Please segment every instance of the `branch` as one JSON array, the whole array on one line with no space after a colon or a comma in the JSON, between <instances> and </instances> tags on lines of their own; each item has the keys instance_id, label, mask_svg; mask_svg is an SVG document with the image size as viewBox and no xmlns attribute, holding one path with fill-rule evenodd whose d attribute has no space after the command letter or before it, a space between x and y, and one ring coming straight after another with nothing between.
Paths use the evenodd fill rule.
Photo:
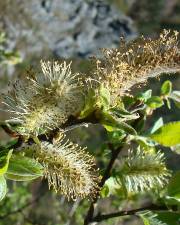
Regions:
<instances>
[{"instance_id":1,"label":"branch","mask_svg":"<svg viewBox=\"0 0 180 225\"><path fill-rule=\"evenodd\" d=\"M53 130L48 131L47 133L38 135L38 139L41 141L47 141L51 143L52 142L54 137L60 132L66 133L64 132L66 132L74 129L78 127L84 126L87 127L91 124L96 124L100 121L96 118L96 112L94 111L91 115L83 119L78 119L72 116L70 116L66 122L60 127ZM24 136L20 134L16 131L12 130L8 123L4 122L0 122L0 127L11 137L17 138L17 142L14 144L8 147L10 149L14 148L14 151L20 151L20 148L24 141L27 137ZM30 144L34 143L34 141L30 136L29 139L27 141L28 144Z\"/></svg>"},{"instance_id":2,"label":"branch","mask_svg":"<svg viewBox=\"0 0 180 225\"><path fill-rule=\"evenodd\" d=\"M17 139L17 142L14 144L8 147L8 149L13 149L11 148L15 149L19 148L23 143L24 139L23 136L16 132L11 129L9 125L5 122L0 122L0 126L9 136Z\"/></svg>"},{"instance_id":3,"label":"branch","mask_svg":"<svg viewBox=\"0 0 180 225\"><path fill-rule=\"evenodd\" d=\"M10 129L11 128L7 125L9 124L3 123L1 124L0 125L1 127L9 136L14 137L19 137L19 134L16 132Z\"/></svg>"},{"instance_id":4,"label":"branch","mask_svg":"<svg viewBox=\"0 0 180 225\"><path fill-rule=\"evenodd\" d=\"M104 186L105 182L110 176L112 168L120 152L123 148L123 146L120 147L115 150L113 146L110 143L109 146L112 152L111 158L107 167L103 176L99 185L101 189ZM84 221L84 225L88 225L92 220L94 212L94 205L97 201L98 199L98 195L91 204L87 213L86 217ZM125 138L124 139L125 141Z\"/></svg>"},{"instance_id":5,"label":"branch","mask_svg":"<svg viewBox=\"0 0 180 225\"><path fill-rule=\"evenodd\" d=\"M144 207L140 208L127 211L128 210L120 211L116 212L107 214L99 214L93 218L92 219L90 222L100 222L104 220L107 220L112 218L124 216L131 215L136 215L136 213L146 210L168 210L168 209L165 205L161 206L159 206L151 204L151 205Z\"/></svg>"},{"instance_id":6,"label":"branch","mask_svg":"<svg viewBox=\"0 0 180 225\"><path fill-rule=\"evenodd\" d=\"M109 144L109 148L113 151L112 152L111 160L110 160L103 177L100 183L100 187L104 187L103 186L106 180L110 177L111 171L115 161L117 158L119 154L123 148L124 146L119 147L115 151L114 148L112 144ZM84 225L88 225L92 220L94 212L94 205L97 201L98 197L97 195L97 198L92 202L90 206L87 214L84 221ZM136 127L140 118L138 118L138 119L134 121L133 128L136 129ZM124 142L125 142L125 141L127 137L126 137L121 141Z\"/></svg>"}]
</instances>

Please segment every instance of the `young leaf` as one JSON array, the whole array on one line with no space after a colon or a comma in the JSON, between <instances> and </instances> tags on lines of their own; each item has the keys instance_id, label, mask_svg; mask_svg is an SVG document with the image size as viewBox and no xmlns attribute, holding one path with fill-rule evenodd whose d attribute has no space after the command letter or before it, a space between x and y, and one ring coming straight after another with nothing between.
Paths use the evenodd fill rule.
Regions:
<instances>
[{"instance_id":1,"label":"young leaf","mask_svg":"<svg viewBox=\"0 0 180 225\"><path fill-rule=\"evenodd\" d=\"M80 119L82 119L86 117L91 114L94 110L94 108L96 104L96 94L94 90L92 89L90 89L87 96L85 98L85 104L84 108L81 112L79 116Z\"/></svg>"},{"instance_id":2,"label":"young leaf","mask_svg":"<svg viewBox=\"0 0 180 225\"><path fill-rule=\"evenodd\" d=\"M168 80L164 82L161 88L161 95L168 96L172 91L172 83Z\"/></svg>"},{"instance_id":3,"label":"young leaf","mask_svg":"<svg viewBox=\"0 0 180 225\"><path fill-rule=\"evenodd\" d=\"M132 140L136 141L139 145L145 149L148 149L146 150L151 151L150 149L154 148L155 145L153 141L152 141L148 138L144 136L134 135L132 135L128 138L131 140Z\"/></svg>"},{"instance_id":4,"label":"young leaf","mask_svg":"<svg viewBox=\"0 0 180 225\"><path fill-rule=\"evenodd\" d=\"M164 104L162 99L158 96L153 96L147 100L146 103L150 108L154 109L159 108Z\"/></svg>"},{"instance_id":5,"label":"young leaf","mask_svg":"<svg viewBox=\"0 0 180 225\"><path fill-rule=\"evenodd\" d=\"M128 133L131 134L136 135L137 133L135 129L128 124L124 122L119 118L117 118L109 113L110 112L103 112L102 114L101 123L106 129L106 130L110 132L119 130L123 130Z\"/></svg>"},{"instance_id":6,"label":"young leaf","mask_svg":"<svg viewBox=\"0 0 180 225\"><path fill-rule=\"evenodd\" d=\"M7 186L6 181L3 175L1 175L0 178L0 201L4 198L7 192Z\"/></svg>"},{"instance_id":7,"label":"young leaf","mask_svg":"<svg viewBox=\"0 0 180 225\"><path fill-rule=\"evenodd\" d=\"M102 106L105 110L109 109L110 105L110 94L109 90L105 88L101 85L99 93L100 94L99 99L99 103L101 108Z\"/></svg>"},{"instance_id":8,"label":"young leaf","mask_svg":"<svg viewBox=\"0 0 180 225\"><path fill-rule=\"evenodd\" d=\"M126 110L127 109L119 108L111 108L110 111L111 112L115 115L120 118L122 118L123 121L133 120L139 118L139 115L136 113L132 113Z\"/></svg>"},{"instance_id":9,"label":"young leaf","mask_svg":"<svg viewBox=\"0 0 180 225\"><path fill-rule=\"evenodd\" d=\"M8 168L9 162L10 156L11 158L12 152L13 150L8 151L6 150L2 150L4 151L0 151L0 175L4 175L2 174L6 173L6 172Z\"/></svg>"},{"instance_id":10,"label":"young leaf","mask_svg":"<svg viewBox=\"0 0 180 225\"><path fill-rule=\"evenodd\" d=\"M150 132L152 134L153 133L161 127L162 127L164 123L163 124L163 119L161 116L154 124Z\"/></svg>"},{"instance_id":11,"label":"young leaf","mask_svg":"<svg viewBox=\"0 0 180 225\"><path fill-rule=\"evenodd\" d=\"M171 98L174 102L177 107L180 108L180 91L174 91L170 94L169 98Z\"/></svg>"},{"instance_id":12,"label":"young leaf","mask_svg":"<svg viewBox=\"0 0 180 225\"><path fill-rule=\"evenodd\" d=\"M118 183L116 178L115 177L111 177L107 179L103 188L104 190L104 186L107 190L108 188L108 194L107 192L106 190L107 195L105 196L109 196L115 194L116 194L118 189L122 188L122 186ZM105 190L102 191L105 192Z\"/></svg>"},{"instance_id":13,"label":"young leaf","mask_svg":"<svg viewBox=\"0 0 180 225\"><path fill-rule=\"evenodd\" d=\"M164 99L166 100L166 104L169 110L170 108L171 110L171 103L169 99L169 98Z\"/></svg>"},{"instance_id":14,"label":"young leaf","mask_svg":"<svg viewBox=\"0 0 180 225\"><path fill-rule=\"evenodd\" d=\"M10 160L8 169L5 175L8 179L19 181L23 181L35 179L43 175L43 169L42 165L35 160L24 156L18 155L13 155Z\"/></svg>"},{"instance_id":15,"label":"young leaf","mask_svg":"<svg viewBox=\"0 0 180 225\"><path fill-rule=\"evenodd\" d=\"M174 122L168 123L161 127L152 134L148 136L150 137L150 138L155 141L164 146L165 146L169 147L174 146L180 143L180 121L176 121L178 122Z\"/></svg>"},{"instance_id":16,"label":"young leaf","mask_svg":"<svg viewBox=\"0 0 180 225\"><path fill-rule=\"evenodd\" d=\"M137 95L137 99L138 99L145 102L150 98L151 98L152 92L152 90L150 89L146 91Z\"/></svg>"}]
</instances>

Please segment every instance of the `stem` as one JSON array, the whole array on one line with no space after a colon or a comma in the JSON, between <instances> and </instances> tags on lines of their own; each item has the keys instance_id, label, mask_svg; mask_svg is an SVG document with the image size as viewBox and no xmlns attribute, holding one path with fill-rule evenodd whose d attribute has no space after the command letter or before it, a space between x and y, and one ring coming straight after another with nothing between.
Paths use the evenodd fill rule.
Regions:
<instances>
[{"instance_id":1,"label":"stem","mask_svg":"<svg viewBox=\"0 0 180 225\"><path fill-rule=\"evenodd\" d=\"M14 137L19 137L20 135L16 132L12 130L11 129L8 125L9 124L3 123L0 125L1 127L9 136Z\"/></svg>"},{"instance_id":2,"label":"stem","mask_svg":"<svg viewBox=\"0 0 180 225\"><path fill-rule=\"evenodd\" d=\"M94 111L91 115L84 119L78 119L72 116L71 115L65 124L64 124L60 127L50 131L45 134L41 134L37 136L37 138L32 136L29 136L29 138L26 137L11 129L11 128L8 123L2 122L0 122L0 126L8 135L12 137L17 138L17 142L9 147L9 149L14 149L15 152L17 148L19 148L18 151L22 150L20 148L23 143L24 143L25 139L27 139L26 142L27 144L31 143L36 143L40 141L47 141L51 143L54 137L60 132L66 132L70 130L74 129L77 127L83 126L87 126L90 124L96 124L98 123L98 119L94 116L95 114L95 112ZM36 138L36 140L34 139Z\"/></svg>"},{"instance_id":3,"label":"stem","mask_svg":"<svg viewBox=\"0 0 180 225\"><path fill-rule=\"evenodd\" d=\"M111 144L109 144L109 147L112 151L112 155L108 165L100 183L100 188L102 188L106 180L110 177L111 171L115 161L117 158L119 154L123 148L125 146L122 146L118 148L115 151L113 145ZM98 195L96 198L91 204L88 211L84 221L84 225L88 225L89 223L93 221L94 208L94 204L97 202L98 198ZM134 125L133 123L133 127L135 130L138 123L138 120L135 120ZM125 143L127 136L121 141Z\"/></svg>"},{"instance_id":4,"label":"stem","mask_svg":"<svg viewBox=\"0 0 180 225\"><path fill-rule=\"evenodd\" d=\"M152 205L154 204L144 207L140 208L127 211L128 210L120 211L116 212L107 214L99 214L93 218L92 218L91 222L100 222L104 220L106 220L117 217L131 215L136 215L136 213L146 210L166 210L166 212L168 208L164 205L162 206Z\"/></svg>"},{"instance_id":5,"label":"stem","mask_svg":"<svg viewBox=\"0 0 180 225\"><path fill-rule=\"evenodd\" d=\"M111 146L112 151L112 155L108 165L102 178L100 183L100 187L103 187L105 183L106 180L110 177L111 171L115 161L117 158L120 152L123 148L123 146L120 147L115 150L114 151L112 147Z\"/></svg>"},{"instance_id":6,"label":"stem","mask_svg":"<svg viewBox=\"0 0 180 225\"><path fill-rule=\"evenodd\" d=\"M101 189L104 185L106 180L110 177L111 171L113 167L114 163L118 156L120 152L123 148L123 146L120 147L115 150L114 150L112 145L109 145L109 146L112 151L112 153L111 158L107 167L103 176L99 185ZM91 204L88 211L84 221L84 225L88 225L92 220L94 212L94 205L97 201L98 199L98 195Z\"/></svg>"}]
</instances>

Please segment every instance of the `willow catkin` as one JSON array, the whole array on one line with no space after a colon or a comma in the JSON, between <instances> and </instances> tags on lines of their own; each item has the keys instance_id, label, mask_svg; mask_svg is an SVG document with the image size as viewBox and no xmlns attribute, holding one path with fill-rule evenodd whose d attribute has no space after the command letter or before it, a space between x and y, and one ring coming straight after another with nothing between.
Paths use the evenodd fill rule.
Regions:
<instances>
[{"instance_id":1,"label":"willow catkin","mask_svg":"<svg viewBox=\"0 0 180 225\"><path fill-rule=\"evenodd\" d=\"M43 165L44 169L44 176L47 178L50 189L52 187L56 192L60 192L65 195L69 199L75 200L79 197L82 198L86 197L92 199L96 196L99 190L98 184L99 182L98 172L96 167L94 158L84 150L86 148L82 148L66 139L62 134L59 141L53 144L47 142L43 142L39 144L34 144L28 147L31 151L34 157L37 161Z\"/></svg>"},{"instance_id":2,"label":"willow catkin","mask_svg":"<svg viewBox=\"0 0 180 225\"><path fill-rule=\"evenodd\" d=\"M164 30L156 40L146 39L142 37L134 41L126 44L123 38L118 49L104 49L103 52L104 56L103 59L96 59L96 65L95 76L99 78L100 82L104 84L108 88L111 93L115 101L119 95L120 96L127 95L128 93L134 85L138 85L140 83L145 83L149 77L156 77L163 73L173 73L180 72L180 51L178 45L178 32L174 31L172 34L170 31Z\"/></svg>"},{"instance_id":3,"label":"willow catkin","mask_svg":"<svg viewBox=\"0 0 180 225\"><path fill-rule=\"evenodd\" d=\"M73 74L69 65L65 62L61 64L57 62L41 62L42 73L38 75L29 74L25 82L21 81L16 82L13 86L13 90L11 94L4 97L5 101L4 102L8 107L8 111L10 111L14 120L21 124L21 129L18 129L20 133L28 135L37 135L42 132L46 132L47 130L55 128L60 126L67 121L70 115L75 115L80 111L83 106L84 102L83 97L84 99L82 88L83 90L83 85L80 78L79 74Z\"/></svg>"},{"instance_id":4,"label":"willow catkin","mask_svg":"<svg viewBox=\"0 0 180 225\"><path fill-rule=\"evenodd\" d=\"M127 158L122 160L121 163L121 171L124 183L126 187L129 192L141 192L153 189L154 188L161 188L168 183L168 181L171 175L171 172L166 167L164 155L162 152L158 151L154 153L147 152L139 148L136 152L132 150L130 150Z\"/></svg>"}]
</instances>

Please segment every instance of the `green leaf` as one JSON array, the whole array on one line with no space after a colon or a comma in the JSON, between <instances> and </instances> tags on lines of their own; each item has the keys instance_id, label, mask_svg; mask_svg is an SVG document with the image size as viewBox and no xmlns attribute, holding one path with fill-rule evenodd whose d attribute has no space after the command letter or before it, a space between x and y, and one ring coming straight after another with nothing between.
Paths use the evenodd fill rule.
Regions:
<instances>
[{"instance_id":1,"label":"green leaf","mask_svg":"<svg viewBox=\"0 0 180 225\"><path fill-rule=\"evenodd\" d=\"M178 171L171 179L168 186L168 196L175 198L180 204L180 171Z\"/></svg>"},{"instance_id":2,"label":"green leaf","mask_svg":"<svg viewBox=\"0 0 180 225\"><path fill-rule=\"evenodd\" d=\"M122 130L116 130L118 131L108 132L107 133L108 137L108 141L109 139L111 143L115 145L120 145L122 140L124 139L126 135L124 131Z\"/></svg>"},{"instance_id":3,"label":"green leaf","mask_svg":"<svg viewBox=\"0 0 180 225\"><path fill-rule=\"evenodd\" d=\"M8 169L6 174L4 175L9 179L19 181L25 181L35 179L43 175L43 169L42 165L35 160L24 156L18 155L13 155L10 160Z\"/></svg>"},{"instance_id":4,"label":"green leaf","mask_svg":"<svg viewBox=\"0 0 180 225\"><path fill-rule=\"evenodd\" d=\"M93 112L95 108L97 98L96 100L96 94L94 90L92 89L90 89L87 96L85 98L85 104L84 108L81 112L79 118L81 119L85 118Z\"/></svg>"},{"instance_id":5,"label":"green leaf","mask_svg":"<svg viewBox=\"0 0 180 225\"><path fill-rule=\"evenodd\" d=\"M102 108L106 110L109 109L110 105L110 94L109 90L105 88L101 85L99 93L100 94L99 99L99 100L100 107L104 107Z\"/></svg>"},{"instance_id":6,"label":"green leaf","mask_svg":"<svg viewBox=\"0 0 180 225\"><path fill-rule=\"evenodd\" d=\"M154 109L159 108L164 104L162 99L158 96L154 96L150 98L146 101L146 103L150 108Z\"/></svg>"},{"instance_id":7,"label":"green leaf","mask_svg":"<svg viewBox=\"0 0 180 225\"><path fill-rule=\"evenodd\" d=\"M180 202L177 198L171 197L167 195L168 196L164 196L164 198L166 205L171 206L171 204L174 208L175 205L179 207L180 206Z\"/></svg>"},{"instance_id":8,"label":"green leaf","mask_svg":"<svg viewBox=\"0 0 180 225\"><path fill-rule=\"evenodd\" d=\"M13 147L18 141L18 139L14 139L10 141L6 144L6 148L11 149L9 148L13 149Z\"/></svg>"},{"instance_id":9,"label":"green leaf","mask_svg":"<svg viewBox=\"0 0 180 225\"><path fill-rule=\"evenodd\" d=\"M149 152L150 150L150 149L154 148L155 145L153 141L146 137L137 135L131 135L130 138L130 140L134 140L135 141L142 147L148 150Z\"/></svg>"},{"instance_id":10,"label":"green leaf","mask_svg":"<svg viewBox=\"0 0 180 225\"><path fill-rule=\"evenodd\" d=\"M169 95L169 99L170 97L174 102L177 107L180 108L180 91L174 91Z\"/></svg>"},{"instance_id":11,"label":"green leaf","mask_svg":"<svg viewBox=\"0 0 180 225\"><path fill-rule=\"evenodd\" d=\"M132 106L137 100L132 96L128 96L126 95L122 97L123 104L127 107L125 108L130 108L130 106Z\"/></svg>"},{"instance_id":12,"label":"green leaf","mask_svg":"<svg viewBox=\"0 0 180 225\"><path fill-rule=\"evenodd\" d=\"M108 185L104 185L102 189L101 190L100 194L102 198L108 197L109 195L109 189Z\"/></svg>"},{"instance_id":13,"label":"green leaf","mask_svg":"<svg viewBox=\"0 0 180 225\"><path fill-rule=\"evenodd\" d=\"M7 192L7 187L6 180L2 174L0 177L0 201L4 198Z\"/></svg>"},{"instance_id":14,"label":"green leaf","mask_svg":"<svg viewBox=\"0 0 180 225\"><path fill-rule=\"evenodd\" d=\"M118 183L116 178L115 177L111 177L107 179L104 186L108 188L108 192L107 196L114 195L112 194L117 194L117 189L118 191L121 187L122 188L120 184Z\"/></svg>"},{"instance_id":15,"label":"green leaf","mask_svg":"<svg viewBox=\"0 0 180 225\"><path fill-rule=\"evenodd\" d=\"M146 91L137 95L137 99L142 100L140 101L145 101L146 102L150 97L151 99L152 91L151 89L150 89Z\"/></svg>"},{"instance_id":16,"label":"green leaf","mask_svg":"<svg viewBox=\"0 0 180 225\"><path fill-rule=\"evenodd\" d=\"M164 99L166 100L166 104L169 110L170 108L171 110L171 103L169 99L169 98Z\"/></svg>"},{"instance_id":17,"label":"green leaf","mask_svg":"<svg viewBox=\"0 0 180 225\"><path fill-rule=\"evenodd\" d=\"M179 225L180 223L180 213L176 212L170 212L166 211L162 212L163 211L159 212L156 211L157 218L160 222L161 220L163 224L164 223L168 225Z\"/></svg>"},{"instance_id":18,"label":"green leaf","mask_svg":"<svg viewBox=\"0 0 180 225\"><path fill-rule=\"evenodd\" d=\"M174 146L180 143L180 122L178 121L176 122L174 122L168 123L161 127L152 134L148 136L150 137L150 138L155 141L164 146L165 146L169 147Z\"/></svg>"},{"instance_id":19,"label":"green leaf","mask_svg":"<svg viewBox=\"0 0 180 225\"><path fill-rule=\"evenodd\" d=\"M180 213L175 212L163 211L152 211L154 212L148 211L143 212L137 213L142 219L144 223L144 225L178 225L180 221Z\"/></svg>"},{"instance_id":20,"label":"green leaf","mask_svg":"<svg viewBox=\"0 0 180 225\"><path fill-rule=\"evenodd\" d=\"M136 135L137 133L135 129L128 124L122 121L121 119L117 118L109 113L109 112L105 111L107 112L102 112L101 117L101 124L104 126L106 130L110 132L114 131L123 130L128 133L131 134Z\"/></svg>"},{"instance_id":21,"label":"green leaf","mask_svg":"<svg viewBox=\"0 0 180 225\"><path fill-rule=\"evenodd\" d=\"M143 221L144 225L169 225L163 222L164 221L159 220L157 213L149 211L145 211L143 212L137 213Z\"/></svg>"},{"instance_id":22,"label":"green leaf","mask_svg":"<svg viewBox=\"0 0 180 225\"><path fill-rule=\"evenodd\" d=\"M164 123L163 124L163 119L161 116L154 124L150 132L152 134L153 133L161 127L162 127Z\"/></svg>"},{"instance_id":23,"label":"green leaf","mask_svg":"<svg viewBox=\"0 0 180 225\"><path fill-rule=\"evenodd\" d=\"M148 217L147 219L144 215L140 215L140 216L143 221L144 225L151 225L149 219L148 221Z\"/></svg>"},{"instance_id":24,"label":"green leaf","mask_svg":"<svg viewBox=\"0 0 180 225\"><path fill-rule=\"evenodd\" d=\"M119 108L111 108L110 111L111 112L118 117L123 118L124 121L131 120L133 120L139 118L139 115L136 113L132 113L126 110L127 109Z\"/></svg>"},{"instance_id":25,"label":"green leaf","mask_svg":"<svg viewBox=\"0 0 180 225\"><path fill-rule=\"evenodd\" d=\"M22 60L19 53L17 52L5 52L4 55L6 59L5 62L8 61L6 62L14 65L22 62Z\"/></svg>"},{"instance_id":26,"label":"green leaf","mask_svg":"<svg viewBox=\"0 0 180 225\"><path fill-rule=\"evenodd\" d=\"M13 150L8 151L6 150L2 150L4 151L0 151L0 175L4 175L2 174L6 173L6 172L8 168L9 162L10 156L11 158L12 152Z\"/></svg>"},{"instance_id":27,"label":"green leaf","mask_svg":"<svg viewBox=\"0 0 180 225\"><path fill-rule=\"evenodd\" d=\"M135 129L133 127L126 123L122 121L118 121L117 125L119 129L121 129L125 131L126 133L136 135L137 133Z\"/></svg>"},{"instance_id":28,"label":"green leaf","mask_svg":"<svg viewBox=\"0 0 180 225\"><path fill-rule=\"evenodd\" d=\"M169 97L176 101L180 103L180 91L174 90L176 91L173 91Z\"/></svg>"},{"instance_id":29,"label":"green leaf","mask_svg":"<svg viewBox=\"0 0 180 225\"><path fill-rule=\"evenodd\" d=\"M161 95L168 96L172 91L172 83L168 80L164 82L161 88Z\"/></svg>"}]
</instances>

